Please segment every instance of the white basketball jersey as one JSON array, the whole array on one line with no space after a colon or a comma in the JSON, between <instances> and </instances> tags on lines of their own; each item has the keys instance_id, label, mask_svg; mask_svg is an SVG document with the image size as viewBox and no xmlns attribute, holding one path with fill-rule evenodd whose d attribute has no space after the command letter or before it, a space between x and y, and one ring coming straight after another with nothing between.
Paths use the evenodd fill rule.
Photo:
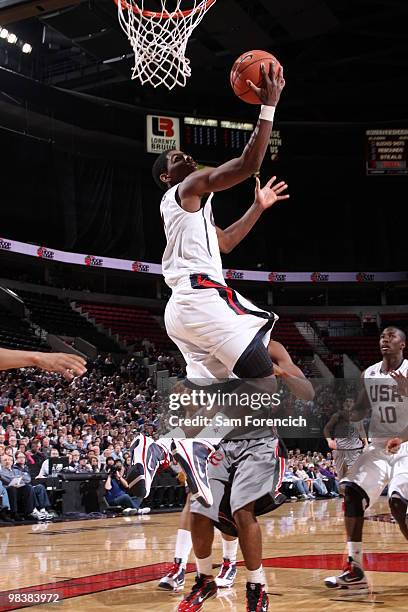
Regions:
<instances>
[{"instance_id":1,"label":"white basketball jersey","mask_svg":"<svg viewBox=\"0 0 408 612\"><path fill-rule=\"evenodd\" d=\"M374 442L383 443L390 438L398 436L404 429L408 427L408 398L399 395L396 382L392 379L390 375L381 372L382 362L379 362L365 369L364 376L364 381L365 387L371 406L371 417L369 431L369 436ZM408 360L404 358L401 364L397 371L406 376L408 371Z\"/></svg>"},{"instance_id":2,"label":"white basketball jersey","mask_svg":"<svg viewBox=\"0 0 408 612\"><path fill-rule=\"evenodd\" d=\"M209 196L205 204L198 212L187 212L179 204L176 199L177 185L167 191L162 200L160 210L164 225L167 243L162 260L162 269L165 280L168 286L173 289L178 285L183 285L188 282L191 274L206 274L215 281L225 284L222 271L222 265L217 235L212 212L211 202L213 194Z\"/></svg>"}]
</instances>

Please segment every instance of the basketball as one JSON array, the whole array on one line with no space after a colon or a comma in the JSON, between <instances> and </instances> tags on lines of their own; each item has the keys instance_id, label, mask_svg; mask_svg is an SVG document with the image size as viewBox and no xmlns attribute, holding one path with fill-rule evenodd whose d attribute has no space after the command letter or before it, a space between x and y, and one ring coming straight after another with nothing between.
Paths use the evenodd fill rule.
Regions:
<instances>
[{"instance_id":1,"label":"basketball","mask_svg":"<svg viewBox=\"0 0 408 612\"><path fill-rule=\"evenodd\" d=\"M271 54L265 51L259 50L253 50L243 54L234 62L230 75L230 80L233 91L241 100L250 104L261 104L260 100L247 84L248 79L258 87L260 87L262 80L261 64L264 63L268 73L270 63L275 61L275 76L280 68L280 62Z\"/></svg>"}]
</instances>

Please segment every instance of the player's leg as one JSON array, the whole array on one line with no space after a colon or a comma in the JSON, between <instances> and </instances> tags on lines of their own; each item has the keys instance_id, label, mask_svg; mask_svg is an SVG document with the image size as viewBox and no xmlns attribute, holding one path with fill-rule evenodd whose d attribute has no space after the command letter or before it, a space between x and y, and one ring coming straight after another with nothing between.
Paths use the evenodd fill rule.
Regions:
<instances>
[{"instance_id":1,"label":"player's leg","mask_svg":"<svg viewBox=\"0 0 408 612\"><path fill-rule=\"evenodd\" d=\"M389 499L389 504L392 515L396 520L403 535L408 541L408 501L401 498L398 493L394 492Z\"/></svg>"},{"instance_id":2,"label":"player's leg","mask_svg":"<svg viewBox=\"0 0 408 612\"><path fill-rule=\"evenodd\" d=\"M262 563L262 536L260 527L255 515L255 501L234 512L234 519L238 528L240 547L244 558L247 576L246 595L247 608L248 612L266 612L269 608L269 599L265 587L266 581Z\"/></svg>"},{"instance_id":3,"label":"player's leg","mask_svg":"<svg viewBox=\"0 0 408 612\"><path fill-rule=\"evenodd\" d=\"M269 602L265 587L266 582L262 564L262 534L256 515L271 510L279 505L285 498L279 492L285 468L285 458L276 438L266 438L257 440L245 440L235 443L234 458L234 464L236 468L231 488L231 509L238 532L240 547L244 558L247 575L247 611L252 612L264 611L268 610Z\"/></svg>"},{"instance_id":4,"label":"player's leg","mask_svg":"<svg viewBox=\"0 0 408 612\"><path fill-rule=\"evenodd\" d=\"M329 588L336 588L350 594L364 594L369 592L369 584L363 568L363 535L364 513L369 504L373 504L380 496L388 482L390 471L389 459L383 449L372 448L361 455L355 463L345 481L341 482L344 493L344 502L345 524L347 543L347 563L342 573L338 576L332 576L325 579L325 585Z\"/></svg>"},{"instance_id":5,"label":"player's leg","mask_svg":"<svg viewBox=\"0 0 408 612\"><path fill-rule=\"evenodd\" d=\"M334 450L333 453L334 464L337 475L339 481L343 479L346 475L348 470L346 460L346 455L347 451L341 450Z\"/></svg>"},{"instance_id":6,"label":"player's leg","mask_svg":"<svg viewBox=\"0 0 408 612\"><path fill-rule=\"evenodd\" d=\"M174 563L169 571L160 581L158 586L160 589L176 591L183 587L185 582L185 572L188 560L192 547L191 528L190 499L190 494L188 494L184 507L179 520L179 527L177 533L174 559Z\"/></svg>"},{"instance_id":7,"label":"player's leg","mask_svg":"<svg viewBox=\"0 0 408 612\"><path fill-rule=\"evenodd\" d=\"M223 561L221 568L216 578L217 586L221 588L228 588L233 586L237 573L236 562L238 546L238 539L236 536L232 536L222 533Z\"/></svg>"},{"instance_id":8,"label":"player's leg","mask_svg":"<svg viewBox=\"0 0 408 612\"><path fill-rule=\"evenodd\" d=\"M212 506L208 508L204 507L200 502L194 500L191 505L191 533L194 552L196 559L197 573L195 581L191 591L183 600L178 607L178 612L194 612L200 610L205 601L215 596L217 592L217 585L213 576L212 549L214 534L214 524L218 522L219 509L224 493L225 487L225 483L219 480L210 480L211 491L214 500Z\"/></svg>"}]
</instances>

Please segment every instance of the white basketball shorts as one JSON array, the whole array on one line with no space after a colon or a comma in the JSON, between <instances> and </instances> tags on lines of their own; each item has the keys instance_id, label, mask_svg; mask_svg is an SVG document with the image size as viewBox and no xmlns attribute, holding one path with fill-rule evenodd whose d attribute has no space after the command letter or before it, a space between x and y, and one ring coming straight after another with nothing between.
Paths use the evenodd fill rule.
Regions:
<instances>
[{"instance_id":1,"label":"white basketball shorts","mask_svg":"<svg viewBox=\"0 0 408 612\"><path fill-rule=\"evenodd\" d=\"M207 275L199 274L190 276L190 284L175 289L165 309L165 322L167 333L179 348L186 362L188 380L196 380L236 378L233 372L235 364L254 339L259 338L267 346L269 342L271 331L278 318L276 314L261 310L231 288L211 279Z\"/></svg>"},{"instance_id":2,"label":"white basketball shorts","mask_svg":"<svg viewBox=\"0 0 408 612\"><path fill-rule=\"evenodd\" d=\"M371 444L360 456L356 461L345 478L341 482L342 485L346 483L352 483L356 484L365 491L369 499L370 506L377 501L385 488L388 484L388 497L391 497L393 493L396 493L408 502L408 443L404 443L397 454L390 454L385 451L384 447L386 440L379 443Z\"/></svg>"}]
</instances>

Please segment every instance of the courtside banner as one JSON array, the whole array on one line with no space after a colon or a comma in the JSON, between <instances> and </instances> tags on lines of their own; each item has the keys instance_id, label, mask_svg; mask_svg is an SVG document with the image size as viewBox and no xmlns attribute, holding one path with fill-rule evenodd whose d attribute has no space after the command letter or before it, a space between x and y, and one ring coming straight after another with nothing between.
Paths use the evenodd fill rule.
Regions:
<instances>
[{"instance_id":1,"label":"courtside banner","mask_svg":"<svg viewBox=\"0 0 408 612\"><path fill-rule=\"evenodd\" d=\"M180 118L155 115L146 115L146 151L149 153L159 154L164 151L171 149L180 149Z\"/></svg>"},{"instance_id":2,"label":"courtside banner","mask_svg":"<svg viewBox=\"0 0 408 612\"><path fill-rule=\"evenodd\" d=\"M355 283L392 282L408 280L408 272L404 271L396 272L282 272L256 271L232 269L223 269L225 280L240 280L270 283L272 285L276 283L319 283L340 282ZM162 275L161 264L140 261L136 261L104 257L96 255L75 253L57 250L41 245L30 244L4 238L0 238L0 252L15 253L26 255L46 260L87 266L89 267L114 269L147 274Z\"/></svg>"}]
</instances>

